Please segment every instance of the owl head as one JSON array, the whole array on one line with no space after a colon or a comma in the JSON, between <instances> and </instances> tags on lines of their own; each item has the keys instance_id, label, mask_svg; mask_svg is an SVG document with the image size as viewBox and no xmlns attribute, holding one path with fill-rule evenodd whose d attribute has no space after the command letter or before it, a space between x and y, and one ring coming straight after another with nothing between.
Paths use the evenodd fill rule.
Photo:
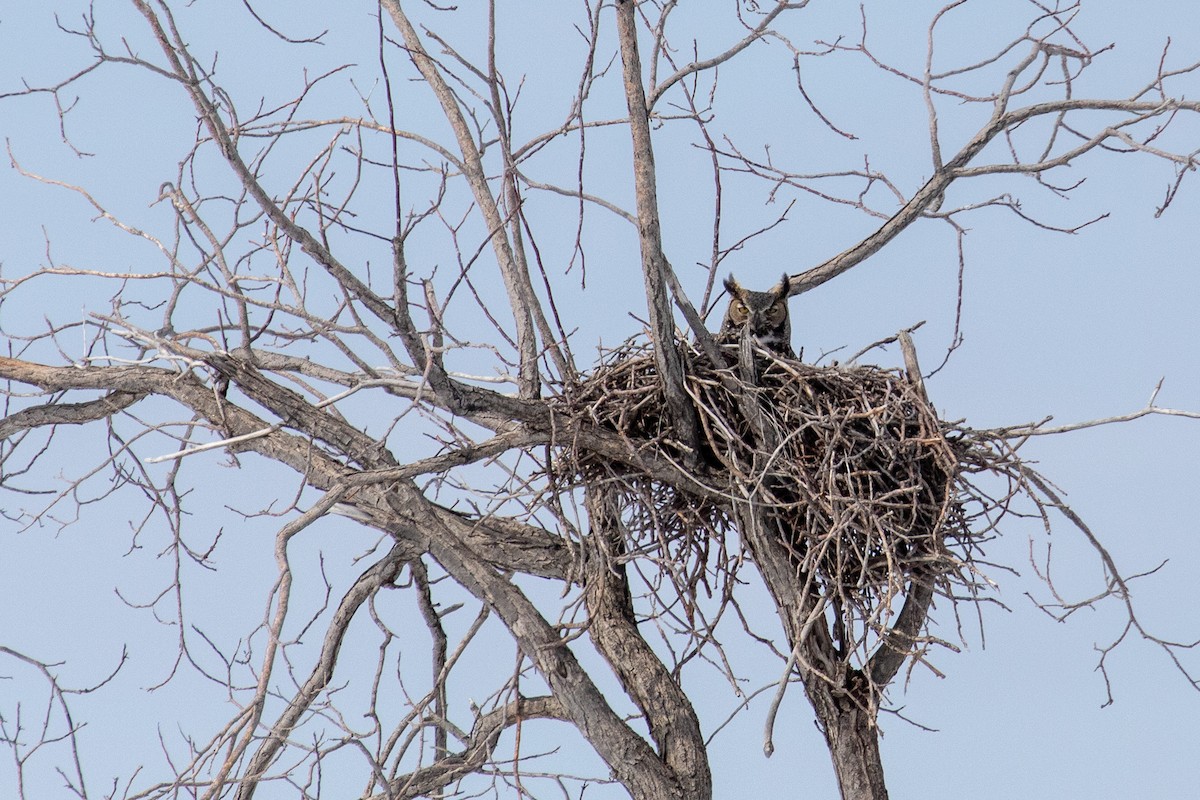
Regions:
<instances>
[{"instance_id":1,"label":"owl head","mask_svg":"<svg viewBox=\"0 0 1200 800\"><path fill-rule=\"evenodd\" d=\"M747 327L760 345L778 354L792 357L790 315L787 301L789 293L789 278L785 272L779 284L764 292L747 290L738 284L731 274L723 283L731 298L718 337L721 341L732 342L739 338L743 329Z\"/></svg>"}]
</instances>

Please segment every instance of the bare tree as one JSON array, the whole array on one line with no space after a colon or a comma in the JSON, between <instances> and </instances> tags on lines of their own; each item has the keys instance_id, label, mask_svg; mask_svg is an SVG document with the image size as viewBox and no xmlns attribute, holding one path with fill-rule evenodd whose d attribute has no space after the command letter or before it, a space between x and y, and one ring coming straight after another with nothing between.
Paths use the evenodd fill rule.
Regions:
<instances>
[{"instance_id":1,"label":"bare tree","mask_svg":"<svg viewBox=\"0 0 1200 800\"><path fill-rule=\"evenodd\" d=\"M1018 183L1063 197L1081 189L1064 171L1098 156L1140 158L1173 171L1164 210L1197 163L1195 141L1178 132L1200 109L1191 90L1200 64L1178 65L1170 52L1124 96L1096 96L1086 77L1105 51L1091 49L1071 27L1079 8L1027 3L1027 20L970 61L943 65L938 28L960 12L961 0L931 16L923 71L895 65L877 51L866 10L857 33L801 45L809 2L725 3L723 24L704 26L706 11L673 2L581 1L541 24L546 42L530 41L535 22L493 2L456 8L392 0L337 11L325 32L297 32L247 1L239 22L211 28L211 8L134 0L139 26L112 32L93 11L62 33L91 51L71 75L0 96L6 103L51 99L65 146L84 154L74 103L98 76L137 77L171 93L170 124L134 114L123 122L143 137L196 122L173 173L131 175L137 186L159 186L149 213L104 199L115 187L86 186L9 153L22 175L82 197L100 220L144 244L138 262L47 263L2 276L0 300L10 310L78 282L106 291L112 306L77 319L45 299L46 324L8 330L0 459L8 518L22 529L65 526L99 513L130 517L131 550L152 546L175 566L149 599L121 590L124 600L172 626L177 656L162 686L198 677L224 694L223 723L162 735L164 760L97 790L78 759L76 716L54 666L5 646L0 656L42 677L48 711L0 718L23 798L28 764L62 750L60 776L78 796L248 798L279 784L289 796L579 796L596 783L633 798L712 797L708 734L685 671L702 664L724 677L748 714L732 652L752 645L779 660L763 745L769 756L782 693L797 680L811 702L845 798L886 798L877 719L895 680L953 641L959 609L988 600L995 584L981 550L1017 505L1048 521L1059 512L1092 544L1107 584L1101 595L1055 608L1062 616L1111 598L1124 606L1129 630L1163 650L1195 686L1177 644L1142 627L1116 561L1017 450L1032 437L1072 430L1031 423L987 431L937 419L908 330L900 333L903 369L844 362L820 366L764 352L749 335L717 341L705 321L728 258L759 237L789 231L789 206L749 225L729 223L731 198L811 196L861 213L874 228L820 264L788 263L790 294L799 295L856 267L914 225L946 225L960 245L971 214L1001 208L1042 229L1079 230L1030 213L1013 194ZM929 177L917 183L862 165L813 173L794 153L747 145L735 108L739 65L761 52L831 142L851 142L808 83L808 66L850 57L918 90L928 125ZM260 506L243 514L247 528L274 522L274 572L259 569L239 600L259 603L258 618L235 632L194 610L231 534L212 535L201 500L225 483L253 485ZM706 197L711 233L698 268L680 269L655 154L708 165L681 194ZM238 44L208 41L214 30L254 38L265 73L284 71L297 89L284 101L224 62ZM378 533L339 567L312 564L309 544L347 536L341 515ZM745 606L764 587L777 612L767 628ZM634 339L594 359L597 333ZM559 752L582 746L600 759L597 770ZM940 632L929 617L937 602L951 615ZM1153 402L1135 415L1171 413ZM599 305L613 314L575 320Z\"/></svg>"}]
</instances>

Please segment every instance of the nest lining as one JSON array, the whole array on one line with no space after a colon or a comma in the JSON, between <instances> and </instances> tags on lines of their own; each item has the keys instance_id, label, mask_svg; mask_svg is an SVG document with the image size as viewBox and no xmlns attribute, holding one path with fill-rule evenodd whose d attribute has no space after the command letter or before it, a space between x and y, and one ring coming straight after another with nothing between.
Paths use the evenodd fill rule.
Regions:
<instances>
[{"instance_id":1,"label":"nest lining","mask_svg":"<svg viewBox=\"0 0 1200 800\"><path fill-rule=\"evenodd\" d=\"M691 465L692 478L710 491L700 492L655 480L634 468L587 451L566 449L554 465L559 481L578 486L605 480L621 494L623 521L634 548L663 550L678 564L680 555L695 555L696 570L706 558L710 539L730 532L741 509L766 510L798 570L839 596L853 595L864 613L895 596L916 570L934 578L959 571L969 560L974 537L965 504L976 496L963 476L981 460L973 448L945 436L954 429L942 423L926 398L900 371L870 366L816 366L759 352L758 378L752 385L737 379L736 348L726 348L727 364L718 371L695 349L683 345L687 388L698 414L703 442L694 457L679 443L670 421L650 346L629 341L610 355L562 401L563 410L627 437L635 448L672 456Z\"/></svg>"}]
</instances>

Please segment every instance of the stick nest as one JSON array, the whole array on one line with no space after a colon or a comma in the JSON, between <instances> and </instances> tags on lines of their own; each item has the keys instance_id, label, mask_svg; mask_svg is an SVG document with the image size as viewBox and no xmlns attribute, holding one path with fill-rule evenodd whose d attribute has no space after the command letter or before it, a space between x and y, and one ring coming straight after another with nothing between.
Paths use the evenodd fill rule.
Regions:
<instances>
[{"instance_id":1,"label":"stick nest","mask_svg":"<svg viewBox=\"0 0 1200 800\"><path fill-rule=\"evenodd\" d=\"M987 516L991 506L967 511L977 494L964 477L995 460L979 443L970 443L939 418L922 391L900 371L868 366L815 366L757 351L755 382L738 379L736 348L726 347L727 365L717 370L692 347L683 346L687 389L697 413L703 437L697 453L682 445L667 415L665 398L651 349L646 345L628 343L610 354L575 390L561 399L564 411L621 435L649 463L667 458L686 468L693 482L663 481L642 470L580 448L566 450L554 464L559 480L573 486L606 482L622 497L622 517L632 548L657 549L677 564L705 562L710 538L721 540L747 509L771 521L800 573L820 583L824 592L855 596L863 612L888 601L918 569L926 581L955 573L971 584L970 554L981 533L972 533L972 519Z\"/></svg>"}]
</instances>

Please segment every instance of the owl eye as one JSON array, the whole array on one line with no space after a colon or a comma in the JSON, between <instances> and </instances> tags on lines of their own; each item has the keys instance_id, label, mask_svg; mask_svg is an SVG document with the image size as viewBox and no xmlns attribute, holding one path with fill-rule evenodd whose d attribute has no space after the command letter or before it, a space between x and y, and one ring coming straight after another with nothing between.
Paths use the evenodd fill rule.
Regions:
<instances>
[{"instance_id":1,"label":"owl eye","mask_svg":"<svg viewBox=\"0 0 1200 800\"><path fill-rule=\"evenodd\" d=\"M748 310L745 304L739 300L735 300L732 304L732 310L735 314L742 315L746 314Z\"/></svg>"}]
</instances>

